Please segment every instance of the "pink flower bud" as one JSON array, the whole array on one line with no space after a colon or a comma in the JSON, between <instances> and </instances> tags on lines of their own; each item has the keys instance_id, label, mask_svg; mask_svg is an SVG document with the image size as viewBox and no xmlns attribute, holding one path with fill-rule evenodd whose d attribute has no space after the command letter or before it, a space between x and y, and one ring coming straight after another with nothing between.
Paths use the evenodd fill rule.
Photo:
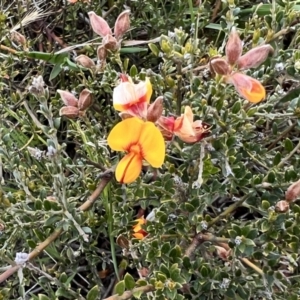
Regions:
<instances>
[{"instance_id":1,"label":"pink flower bud","mask_svg":"<svg viewBox=\"0 0 300 300\"><path fill-rule=\"evenodd\" d=\"M61 116L66 116L67 118L74 119L78 117L79 115L79 109L77 107L69 106L65 106L60 109L59 114Z\"/></svg>"},{"instance_id":2,"label":"pink flower bud","mask_svg":"<svg viewBox=\"0 0 300 300\"><path fill-rule=\"evenodd\" d=\"M129 17L130 13L130 10L126 10L119 15L115 23L114 31L115 37L118 40L123 36L130 27L130 21Z\"/></svg>"},{"instance_id":3,"label":"pink flower bud","mask_svg":"<svg viewBox=\"0 0 300 300\"><path fill-rule=\"evenodd\" d=\"M285 199L289 202L292 202L298 198L300 194L300 180L297 180L299 181L293 183L287 190L285 195Z\"/></svg>"},{"instance_id":4,"label":"pink flower bud","mask_svg":"<svg viewBox=\"0 0 300 300\"><path fill-rule=\"evenodd\" d=\"M236 27L233 27L229 36L228 42L227 42L225 51L226 53L227 60L230 65L234 65L242 54L242 48L243 46L239 36L235 28Z\"/></svg>"},{"instance_id":5,"label":"pink flower bud","mask_svg":"<svg viewBox=\"0 0 300 300\"><path fill-rule=\"evenodd\" d=\"M88 13L90 20L91 25L94 32L102 37L104 37L107 35L112 35L112 32L107 22L101 17L96 14L94 14L96 13L92 11Z\"/></svg>"},{"instance_id":6,"label":"pink flower bud","mask_svg":"<svg viewBox=\"0 0 300 300\"><path fill-rule=\"evenodd\" d=\"M226 75L230 73L230 67L227 62L227 61L221 58L216 58L211 60L210 65L215 73L222 75Z\"/></svg>"},{"instance_id":7,"label":"pink flower bud","mask_svg":"<svg viewBox=\"0 0 300 300\"><path fill-rule=\"evenodd\" d=\"M92 100L91 91L87 90L89 89L84 89L80 94L78 103L78 107L80 111L86 110L92 103Z\"/></svg>"},{"instance_id":8,"label":"pink flower bud","mask_svg":"<svg viewBox=\"0 0 300 300\"><path fill-rule=\"evenodd\" d=\"M78 101L76 97L71 93L67 91L61 90L57 90L57 91L60 95L63 102L66 106L70 106L77 107L78 105Z\"/></svg>"},{"instance_id":9,"label":"pink flower bud","mask_svg":"<svg viewBox=\"0 0 300 300\"><path fill-rule=\"evenodd\" d=\"M147 110L147 120L154 123L161 117L163 110L163 98L164 97L160 96L151 104L150 105Z\"/></svg>"},{"instance_id":10,"label":"pink flower bud","mask_svg":"<svg viewBox=\"0 0 300 300\"><path fill-rule=\"evenodd\" d=\"M100 45L97 49L97 57L99 61L105 61L107 55L107 51L106 48L102 45Z\"/></svg>"},{"instance_id":11,"label":"pink flower bud","mask_svg":"<svg viewBox=\"0 0 300 300\"><path fill-rule=\"evenodd\" d=\"M118 49L120 46L120 45L116 39L116 38L109 34L107 35L103 38L103 44L106 49L114 51Z\"/></svg>"},{"instance_id":12,"label":"pink flower bud","mask_svg":"<svg viewBox=\"0 0 300 300\"><path fill-rule=\"evenodd\" d=\"M27 42L26 38L23 35L16 31L12 31L11 34L11 39L17 43L22 45L25 46Z\"/></svg>"},{"instance_id":13,"label":"pink flower bud","mask_svg":"<svg viewBox=\"0 0 300 300\"><path fill-rule=\"evenodd\" d=\"M237 64L238 68L242 70L243 69L255 68L257 67L266 60L270 52L271 53L273 54L274 50L272 46L268 45L263 45L254 48L249 51L238 59Z\"/></svg>"},{"instance_id":14,"label":"pink flower bud","mask_svg":"<svg viewBox=\"0 0 300 300\"><path fill-rule=\"evenodd\" d=\"M278 202L277 203L275 206L275 211L279 213L283 213L288 211L289 209L289 202L285 200L282 200Z\"/></svg>"},{"instance_id":15,"label":"pink flower bud","mask_svg":"<svg viewBox=\"0 0 300 300\"><path fill-rule=\"evenodd\" d=\"M224 248L219 246L215 246L215 247L217 254L222 260L227 261L229 256L230 256L231 252L231 249L227 250Z\"/></svg>"},{"instance_id":16,"label":"pink flower bud","mask_svg":"<svg viewBox=\"0 0 300 300\"><path fill-rule=\"evenodd\" d=\"M86 68L90 68L88 69L95 67L95 64L93 60L87 56L85 55L79 55L79 56L75 58L75 61L80 65Z\"/></svg>"}]
</instances>

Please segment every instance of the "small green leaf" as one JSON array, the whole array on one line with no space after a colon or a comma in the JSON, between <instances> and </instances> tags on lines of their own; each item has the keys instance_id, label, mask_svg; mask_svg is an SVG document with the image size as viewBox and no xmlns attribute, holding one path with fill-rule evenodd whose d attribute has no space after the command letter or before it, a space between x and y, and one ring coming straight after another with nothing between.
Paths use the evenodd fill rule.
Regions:
<instances>
[{"instance_id":1,"label":"small green leaf","mask_svg":"<svg viewBox=\"0 0 300 300\"><path fill-rule=\"evenodd\" d=\"M37 246L36 242L35 242L32 240L27 240L27 243L29 247L33 249Z\"/></svg>"},{"instance_id":2,"label":"small green leaf","mask_svg":"<svg viewBox=\"0 0 300 300\"><path fill-rule=\"evenodd\" d=\"M118 282L115 287L115 292L120 296L124 293L125 289L125 284L124 280L122 280Z\"/></svg>"},{"instance_id":3,"label":"small green leaf","mask_svg":"<svg viewBox=\"0 0 300 300\"><path fill-rule=\"evenodd\" d=\"M63 69L61 66L61 64L56 64L53 68L50 75L49 79L50 81L57 77Z\"/></svg>"},{"instance_id":4,"label":"small green leaf","mask_svg":"<svg viewBox=\"0 0 300 300\"><path fill-rule=\"evenodd\" d=\"M135 286L135 281L133 277L128 273L126 273L124 277L125 287L128 290L132 290Z\"/></svg>"},{"instance_id":5,"label":"small green leaf","mask_svg":"<svg viewBox=\"0 0 300 300\"><path fill-rule=\"evenodd\" d=\"M241 107L241 103L238 101L236 101L232 108L232 113L235 114L236 114L240 111Z\"/></svg>"},{"instance_id":6,"label":"small green leaf","mask_svg":"<svg viewBox=\"0 0 300 300\"><path fill-rule=\"evenodd\" d=\"M38 294L38 299L41 300L49 300L51 299L46 296L47 295L42 294Z\"/></svg>"},{"instance_id":7,"label":"small green leaf","mask_svg":"<svg viewBox=\"0 0 300 300\"><path fill-rule=\"evenodd\" d=\"M99 295L100 291L98 285L95 286L91 289L90 290L87 295L86 299L89 300L95 300L99 298Z\"/></svg>"},{"instance_id":8,"label":"small green leaf","mask_svg":"<svg viewBox=\"0 0 300 300\"><path fill-rule=\"evenodd\" d=\"M60 282L65 283L67 282L68 277L66 273L64 271L60 276L59 278Z\"/></svg>"},{"instance_id":9,"label":"small green leaf","mask_svg":"<svg viewBox=\"0 0 300 300\"><path fill-rule=\"evenodd\" d=\"M52 209L50 201L46 199L46 200L43 201L43 205L45 210L48 211L50 211Z\"/></svg>"},{"instance_id":10,"label":"small green leaf","mask_svg":"<svg viewBox=\"0 0 300 300\"><path fill-rule=\"evenodd\" d=\"M137 67L134 65L132 65L130 69L129 73L131 77L135 77L138 73Z\"/></svg>"},{"instance_id":11,"label":"small green leaf","mask_svg":"<svg viewBox=\"0 0 300 300\"><path fill-rule=\"evenodd\" d=\"M285 150L288 150L286 151L291 152L294 148L293 142L288 138L286 140L285 138L284 144Z\"/></svg>"},{"instance_id":12,"label":"small green leaf","mask_svg":"<svg viewBox=\"0 0 300 300\"><path fill-rule=\"evenodd\" d=\"M159 51L158 47L154 44L153 43L149 43L148 46L154 55L157 56L159 55Z\"/></svg>"},{"instance_id":13,"label":"small green leaf","mask_svg":"<svg viewBox=\"0 0 300 300\"><path fill-rule=\"evenodd\" d=\"M256 245L253 240L252 240L248 238L244 238L243 241L245 244L245 245L252 246L256 246Z\"/></svg>"},{"instance_id":14,"label":"small green leaf","mask_svg":"<svg viewBox=\"0 0 300 300\"><path fill-rule=\"evenodd\" d=\"M266 200L262 200L262 208L265 210L269 209L270 205L270 203Z\"/></svg>"},{"instance_id":15,"label":"small green leaf","mask_svg":"<svg viewBox=\"0 0 300 300\"><path fill-rule=\"evenodd\" d=\"M271 170L267 176L267 181L270 183L274 183L276 178L275 173L272 171Z\"/></svg>"},{"instance_id":16,"label":"small green leaf","mask_svg":"<svg viewBox=\"0 0 300 300\"><path fill-rule=\"evenodd\" d=\"M171 277L170 276L169 268L163 263L161 263L159 267L160 272L164 273L167 277Z\"/></svg>"},{"instance_id":17,"label":"small green leaf","mask_svg":"<svg viewBox=\"0 0 300 300\"><path fill-rule=\"evenodd\" d=\"M139 290L135 291L132 293L134 298L139 299L140 299L142 294L143 294L143 291L142 290Z\"/></svg>"},{"instance_id":18,"label":"small green leaf","mask_svg":"<svg viewBox=\"0 0 300 300\"><path fill-rule=\"evenodd\" d=\"M36 199L34 203L35 210L42 210L43 204L41 200L37 199Z\"/></svg>"},{"instance_id":19,"label":"small green leaf","mask_svg":"<svg viewBox=\"0 0 300 300\"><path fill-rule=\"evenodd\" d=\"M207 277L209 273L209 272L206 266L202 266L200 270L200 272L203 277Z\"/></svg>"},{"instance_id":20,"label":"small green leaf","mask_svg":"<svg viewBox=\"0 0 300 300\"><path fill-rule=\"evenodd\" d=\"M275 166L279 164L281 160L281 153L279 152L277 152L273 160L273 165Z\"/></svg>"}]
</instances>

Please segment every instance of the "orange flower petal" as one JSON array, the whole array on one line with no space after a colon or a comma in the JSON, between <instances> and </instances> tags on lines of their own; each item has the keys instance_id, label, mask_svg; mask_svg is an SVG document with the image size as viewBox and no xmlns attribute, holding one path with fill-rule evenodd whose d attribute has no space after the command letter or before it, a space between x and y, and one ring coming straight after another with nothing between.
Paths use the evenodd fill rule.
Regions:
<instances>
[{"instance_id":1,"label":"orange flower petal","mask_svg":"<svg viewBox=\"0 0 300 300\"><path fill-rule=\"evenodd\" d=\"M142 225L146 224L146 218L145 220L143 216L142 218L139 218L135 221L137 221L137 224L133 226L133 232L135 233L131 234L136 238L138 239L142 239L147 235L149 234L142 228Z\"/></svg>"},{"instance_id":2,"label":"orange flower petal","mask_svg":"<svg viewBox=\"0 0 300 300\"><path fill-rule=\"evenodd\" d=\"M137 179L141 171L142 167L142 157L137 154L133 152L131 152L124 156L118 164L115 173L116 179L121 183L131 183Z\"/></svg>"},{"instance_id":3,"label":"orange flower petal","mask_svg":"<svg viewBox=\"0 0 300 300\"><path fill-rule=\"evenodd\" d=\"M186 105L184 114L180 117L179 117L175 120L174 133L174 134L179 135L194 136L193 123L193 114L191 109L188 105L187 107Z\"/></svg>"},{"instance_id":4,"label":"orange flower petal","mask_svg":"<svg viewBox=\"0 0 300 300\"><path fill-rule=\"evenodd\" d=\"M136 225L133 226L133 231L136 232L140 231L142 228L141 226L145 224L146 224L146 219L143 217L137 219L134 221L137 221Z\"/></svg>"},{"instance_id":5,"label":"orange flower petal","mask_svg":"<svg viewBox=\"0 0 300 300\"><path fill-rule=\"evenodd\" d=\"M146 83L146 102L149 103L150 103L150 101L152 93L152 86L150 81L149 78L146 78L145 85Z\"/></svg>"},{"instance_id":6,"label":"orange flower petal","mask_svg":"<svg viewBox=\"0 0 300 300\"><path fill-rule=\"evenodd\" d=\"M138 142L144 123L143 121L135 117L131 118L129 118L122 121L117 124L111 131L108 136L107 141L107 142L111 149L115 150L116 151L128 151L130 147L130 145L135 144Z\"/></svg>"},{"instance_id":7,"label":"orange flower petal","mask_svg":"<svg viewBox=\"0 0 300 300\"><path fill-rule=\"evenodd\" d=\"M132 235L136 238L140 240L142 240L148 233L146 231L142 231L142 232L133 233Z\"/></svg>"},{"instance_id":8,"label":"orange flower petal","mask_svg":"<svg viewBox=\"0 0 300 300\"><path fill-rule=\"evenodd\" d=\"M144 159L152 166L158 168L163 164L165 156L165 143L162 134L158 128L151 122L145 122L143 126L139 140L139 144L142 150L142 154Z\"/></svg>"},{"instance_id":9,"label":"orange flower petal","mask_svg":"<svg viewBox=\"0 0 300 300\"><path fill-rule=\"evenodd\" d=\"M261 101L265 98L266 94L265 88L262 85L259 81L249 76L245 75L241 73L235 73L225 78L227 82L228 83L233 84L238 93L244 98L249 101L253 103L257 103Z\"/></svg>"}]
</instances>

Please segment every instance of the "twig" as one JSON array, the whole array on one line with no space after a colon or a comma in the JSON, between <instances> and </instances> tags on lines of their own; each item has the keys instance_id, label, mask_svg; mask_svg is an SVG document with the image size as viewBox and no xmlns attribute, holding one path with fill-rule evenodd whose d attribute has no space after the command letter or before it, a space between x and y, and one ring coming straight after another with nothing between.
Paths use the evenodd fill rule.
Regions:
<instances>
[{"instance_id":1,"label":"twig","mask_svg":"<svg viewBox=\"0 0 300 300\"><path fill-rule=\"evenodd\" d=\"M275 140L272 144L268 146L267 150L269 151L283 138L298 124L296 122L294 123L281 133Z\"/></svg>"},{"instance_id":2,"label":"twig","mask_svg":"<svg viewBox=\"0 0 300 300\"><path fill-rule=\"evenodd\" d=\"M218 13L222 5L222 4L221 0L217 0L215 6L213 10L212 16L210 22L211 23L213 23L217 17L218 15Z\"/></svg>"},{"instance_id":3,"label":"twig","mask_svg":"<svg viewBox=\"0 0 300 300\"><path fill-rule=\"evenodd\" d=\"M141 293L139 292L146 293L156 290L155 289L153 285L146 285L144 286L143 286L136 288L131 291L126 291L121 295L120 296L118 295L117 294L104 299L105 300L124 300L131 299L135 293Z\"/></svg>"},{"instance_id":4,"label":"twig","mask_svg":"<svg viewBox=\"0 0 300 300\"><path fill-rule=\"evenodd\" d=\"M205 241L209 241L213 243L219 243L217 244L224 243L228 243L229 239L227 238L217 237L209 233L198 233L194 238L190 246L186 249L185 254L185 256L189 257L193 256L192 255L198 247L201 244Z\"/></svg>"},{"instance_id":5,"label":"twig","mask_svg":"<svg viewBox=\"0 0 300 300\"><path fill-rule=\"evenodd\" d=\"M183 63L179 62L177 64L177 79L178 77L177 84L177 89L176 94L177 101L176 110L176 114L179 115L181 114L182 96L182 64Z\"/></svg>"},{"instance_id":6,"label":"twig","mask_svg":"<svg viewBox=\"0 0 300 300\"><path fill-rule=\"evenodd\" d=\"M215 218L209 223L207 229L209 229L211 227L221 219L227 216L237 209L240 206L247 200L252 193L250 193L244 196L238 201L229 206L228 208Z\"/></svg>"},{"instance_id":7,"label":"twig","mask_svg":"<svg viewBox=\"0 0 300 300\"><path fill-rule=\"evenodd\" d=\"M280 163L276 166L279 168L283 166L300 148L300 138L299 141L297 145L289 154L289 155L282 159Z\"/></svg>"},{"instance_id":8,"label":"twig","mask_svg":"<svg viewBox=\"0 0 300 300\"><path fill-rule=\"evenodd\" d=\"M111 169L107 169L102 175L102 179L98 186L95 190L90 196L79 208L79 210L84 211L88 210L93 204L104 189L108 183L109 183L113 176L113 172Z\"/></svg>"}]
</instances>

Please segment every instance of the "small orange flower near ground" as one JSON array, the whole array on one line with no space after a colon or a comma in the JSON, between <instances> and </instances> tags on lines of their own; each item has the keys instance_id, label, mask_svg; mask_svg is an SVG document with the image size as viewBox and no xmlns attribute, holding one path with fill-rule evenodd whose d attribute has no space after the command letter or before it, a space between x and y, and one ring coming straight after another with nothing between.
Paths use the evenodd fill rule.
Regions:
<instances>
[{"instance_id":1,"label":"small orange flower near ground","mask_svg":"<svg viewBox=\"0 0 300 300\"><path fill-rule=\"evenodd\" d=\"M194 116L192 111L190 107L186 105L184 114L183 114L175 119L174 117L163 117L163 116L158 119L158 124L161 129L164 136L167 140L171 138L173 134L177 135L181 140L187 143L194 143L199 141L204 138L208 134L209 130L208 124L204 123L200 120L194 121Z\"/></svg>"},{"instance_id":2,"label":"small orange flower near ground","mask_svg":"<svg viewBox=\"0 0 300 300\"><path fill-rule=\"evenodd\" d=\"M151 122L144 122L136 117L132 117L124 120L117 124L111 131L107 139L108 144L110 148L116 151L125 151L127 153L117 165L115 173L116 179L121 183L131 183L136 180L140 173L142 168L142 163L144 159L153 167L158 168L162 166L165 156L165 143L162 135L158 128Z\"/></svg>"},{"instance_id":3,"label":"small orange flower near ground","mask_svg":"<svg viewBox=\"0 0 300 300\"><path fill-rule=\"evenodd\" d=\"M149 234L142 228L142 225L145 225L147 221L144 217L143 217L136 219L137 223L137 224L133 226L133 233L132 235L136 238L141 240L142 239Z\"/></svg>"}]
</instances>

